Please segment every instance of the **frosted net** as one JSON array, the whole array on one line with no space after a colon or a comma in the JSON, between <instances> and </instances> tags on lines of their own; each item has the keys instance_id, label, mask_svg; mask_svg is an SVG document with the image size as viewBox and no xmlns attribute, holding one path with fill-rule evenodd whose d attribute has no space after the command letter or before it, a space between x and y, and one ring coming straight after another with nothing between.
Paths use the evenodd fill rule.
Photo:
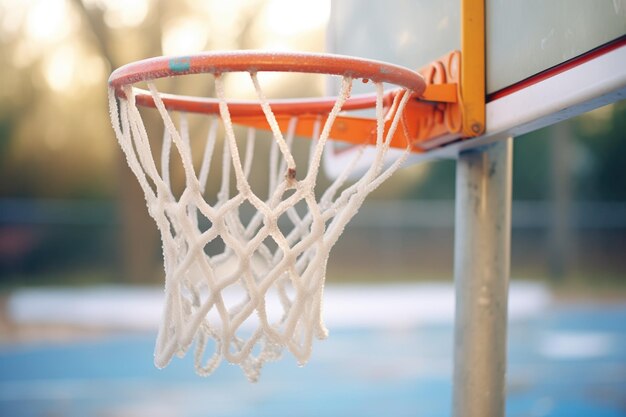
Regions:
<instances>
[{"instance_id":1,"label":"frosted net","mask_svg":"<svg viewBox=\"0 0 626 417\"><path fill-rule=\"evenodd\" d=\"M239 141L233 127L221 75L214 78L220 113L212 119L207 133L192 140L205 143L201 163L194 166L189 125L185 113L168 112L154 84L147 84L163 123L160 162L154 155L145 125L134 98L135 87L126 86L123 98L117 98L113 89L108 90L112 125L128 163L144 191L149 212L156 222L162 238L165 273L165 304L155 350L156 367L165 367L175 354L182 356L195 345L195 369L200 376L212 373L223 360L240 366L250 381L256 381L264 362L278 359L286 348L301 365L310 358L314 338L323 339L328 333L322 318L322 296L329 253L349 221L357 212L366 196L396 171L409 153L409 148L389 162L389 142L398 128L403 128L402 113L410 94L399 94L393 105L398 111L387 113L383 107L383 85L376 84L376 155L368 170L354 183L347 182L362 153L355 152L352 161L324 191L317 188L320 163L333 123L350 94L353 79L344 76L340 93L331 112L318 120L305 163L297 167L292 143L299 119L291 118L287 132L282 132L254 73L250 75L273 136L269 157L269 185L263 193L255 191L250 184L256 132L252 128ZM221 185L216 195L207 195L209 177L212 160L219 158L216 144L223 138ZM184 189L178 197L172 190L170 159L179 156L184 172ZM205 248L219 239L224 249L212 255ZM385 114L394 114L389 131L384 135ZM254 214L246 217L242 214L244 205L253 208ZM231 191L232 170L236 184L236 192Z\"/></svg>"}]
</instances>

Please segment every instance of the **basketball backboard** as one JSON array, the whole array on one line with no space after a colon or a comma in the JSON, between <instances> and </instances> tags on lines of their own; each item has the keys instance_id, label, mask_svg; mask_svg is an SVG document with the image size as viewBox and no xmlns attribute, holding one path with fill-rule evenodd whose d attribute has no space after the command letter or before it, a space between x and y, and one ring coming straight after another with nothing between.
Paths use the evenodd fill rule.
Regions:
<instances>
[{"instance_id":1,"label":"basketball backboard","mask_svg":"<svg viewBox=\"0 0 626 417\"><path fill-rule=\"evenodd\" d=\"M500 137L520 135L626 97L626 0L599 1L565 0L546 2L539 0L484 0L485 78L486 125L484 134L477 138L449 143L424 155L416 156L415 160L437 156L453 156L463 149L488 143ZM373 58L417 69L453 50L469 53L463 50L466 34L461 28L472 23L462 9L483 4L483 0L443 0L434 2L427 0L338 0L333 2L327 36L327 52Z\"/></svg>"},{"instance_id":2,"label":"basketball backboard","mask_svg":"<svg viewBox=\"0 0 626 417\"><path fill-rule=\"evenodd\" d=\"M329 52L367 57L420 69L453 50L460 51L462 59L458 98L463 112L463 124L467 121L466 112L474 112L479 105L484 115L476 135L459 135L441 140L428 138L426 152L412 154L411 162L440 158L456 158L455 241L454 278L456 289L453 389L453 416L505 416L507 298L509 273L512 159L512 138L610 103L626 99L626 0L604 0L591 2L584 0L438 0L335 0L332 5L327 41ZM325 170L333 178L353 159L354 152L338 147L326 151ZM469 85L479 85L478 101L473 96L469 107L463 89ZM475 70L470 78L463 71L469 67ZM371 161L366 158L360 162L365 169ZM330 84L331 94L337 89Z\"/></svg>"}]
</instances>

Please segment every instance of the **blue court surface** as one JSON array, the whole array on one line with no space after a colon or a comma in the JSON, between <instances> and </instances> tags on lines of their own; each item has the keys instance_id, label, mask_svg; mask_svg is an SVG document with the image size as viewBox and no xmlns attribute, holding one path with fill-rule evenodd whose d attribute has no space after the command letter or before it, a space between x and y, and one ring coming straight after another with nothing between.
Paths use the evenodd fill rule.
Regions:
<instances>
[{"instance_id":1,"label":"blue court surface","mask_svg":"<svg viewBox=\"0 0 626 417\"><path fill-rule=\"evenodd\" d=\"M155 331L125 329L72 341L9 342L0 345L0 416L148 416L153 417L242 416L449 416L451 409L452 348L451 287L400 287L328 289L327 305L349 294L344 314L337 314L337 307L329 307L329 339L315 343L312 360L301 368L288 353L281 361L265 366L259 383L249 384L238 367L224 364L211 377L203 378L194 375L191 355L175 360L164 370L156 370L151 362ZM511 292L507 416L590 416L601 417L626 416L626 304L586 302L556 303L540 289L514 285ZM368 298L377 293L398 300L383 311ZM26 297L12 306L14 314L24 322ZM348 318L362 316L360 310L370 310L370 320ZM423 294L416 302L407 303L417 293ZM409 319L415 314L429 315L420 319Z\"/></svg>"}]
</instances>

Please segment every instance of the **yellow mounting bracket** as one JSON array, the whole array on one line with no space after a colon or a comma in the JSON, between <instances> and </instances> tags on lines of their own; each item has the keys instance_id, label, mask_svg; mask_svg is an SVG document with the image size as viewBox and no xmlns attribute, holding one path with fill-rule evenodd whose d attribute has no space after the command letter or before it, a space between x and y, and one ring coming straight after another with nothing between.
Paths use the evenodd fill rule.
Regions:
<instances>
[{"instance_id":1,"label":"yellow mounting bracket","mask_svg":"<svg viewBox=\"0 0 626 417\"><path fill-rule=\"evenodd\" d=\"M454 51L439 59L434 61L420 70L426 81L427 87L422 96L414 99L409 102L405 111L404 119L409 132L410 140L416 151L424 151L460 138L476 136L484 132L485 121L484 102L484 90L480 87L473 92L468 90L463 82L464 74L466 79L473 79L473 75L467 76L467 71L463 71L464 61L461 52ZM473 68L477 76L480 71Z\"/></svg>"},{"instance_id":2,"label":"yellow mounting bracket","mask_svg":"<svg viewBox=\"0 0 626 417\"><path fill-rule=\"evenodd\" d=\"M417 97L409 102L405 111L404 119L409 132L409 140L416 152L426 151L458 139L482 135L485 130L485 13L484 0L462 0L461 51L454 51L432 62L419 71L424 77L428 87L421 97ZM400 147L407 142L403 134L396 134L393 145Z\"/></svg>"},{"instance_id":3,"label":"yellow mounting bracket","mask_svg":"<svg viewBox=\"0 0 626 417\"><path fill-rule=\"evenodd\" d=\"M391 146L402 148L407 147L407 140L415 152L423 152L462 138L477 136L484 132L485 122L484 99L484 66L472 62L476 57L464 58L460 51L453 51L441 58L430 63L419 71L426 81L427 87L421 96L412 97L405 107L403 117L404 129L398 129L391 141ZM375 141L375 120L345 116L339 116L331 132L331 138L357 143L366 143ZM385 135L390 126L395 114L391 113L386 115L385 126ZM468 64L470 68L464 69Z\"/></svg>"},{"instance_id":4,"label":"yellow mounting bracket","mask_svg":"<svg viewBox=\"0 0 626 417\"><path fill-rule=\"evenodd\" d=\"M417 151L423 151L453 140L463 135L463 122L462 93L460 88L461 52L455 51L431 63L419 71L425 79L427 85L426 89L421 97L416 97L409 101L405 110L404 119L409 136L409 141ZM406 138L396 138L405 143Z\"/></svg>"}]
</instances>

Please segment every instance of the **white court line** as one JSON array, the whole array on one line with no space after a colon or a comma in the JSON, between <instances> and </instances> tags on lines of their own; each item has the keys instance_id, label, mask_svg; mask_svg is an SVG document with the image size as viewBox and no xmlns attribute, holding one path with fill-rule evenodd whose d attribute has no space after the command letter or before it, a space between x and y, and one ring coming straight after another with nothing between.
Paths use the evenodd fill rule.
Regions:
<instances>
[{"instance_id":1,"label":"white court line","mask_svg":"<svg viewBox=\"0 0 626 417\"><path fill-rule=\"evenodd\" d=\"M136 330L155 330L160 320L164 294L162 288L148 287L103 286L87 288L46 288L18 290L11 295L8 305L9 318L17 324L53 324ZM330 328L359 327L390 327L432 324L451 324L454 317L454 287L452 283L418 283L414 284L372 285L326 285L324 297L324 315L326 323ZM551 297L547 288L542 284L520 281L511 283L509 309L510 320L521 320L538 316L549 306ZM240 295L228 294L233 301L240 299Z\"/></svg>"}]
</instances>

